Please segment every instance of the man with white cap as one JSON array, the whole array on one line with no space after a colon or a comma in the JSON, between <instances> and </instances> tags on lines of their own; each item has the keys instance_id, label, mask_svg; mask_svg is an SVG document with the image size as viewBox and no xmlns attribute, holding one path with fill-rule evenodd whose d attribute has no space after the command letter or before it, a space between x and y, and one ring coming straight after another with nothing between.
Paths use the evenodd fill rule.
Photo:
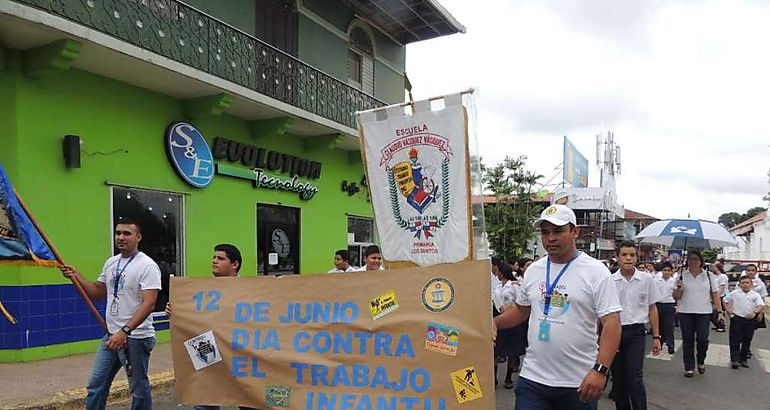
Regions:
<instances>
[{"instance_id":1,"label":"man with white cap","mask_svg":"<svg viewBox=\"0 0 770 410\"><path fill-rule=\"evenodd\" d=\"M548 254L547 258L542 258L531 265L523 279L515 304L493 320L497 328L514 327L529 317L529 344L516 388L516 409L596 409L598 399L605 386L607 374L619 345L621 330L619 313L622 309L614 283L608 270L601 262L577 250L575 241L579 234L574 212L564 205L554 204L545 209L534 225L539 228L542 243ZM597 322L601 322L602 330L597 349Z\"/></svg>"}]
</instances>

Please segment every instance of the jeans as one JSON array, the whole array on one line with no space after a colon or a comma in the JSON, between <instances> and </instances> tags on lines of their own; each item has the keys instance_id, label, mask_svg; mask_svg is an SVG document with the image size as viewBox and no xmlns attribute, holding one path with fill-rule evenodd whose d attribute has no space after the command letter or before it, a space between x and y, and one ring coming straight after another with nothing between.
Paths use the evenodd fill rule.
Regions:
<instances>
[{"instance_id":1,"label":"jeans","mask_svg":"<svg viewBox=\"0 0 770 410\"><path fill-rule=\"evenodd\" d=\"M675 349L674 326L675 318L676 314L675 309L675 303L656 303L659 315L660 332L662 341L669 349Z\"/></svg>"},{"instance_id":2,"label":"jeans","mask_svg":"<svg viewBox=\"0 0 770 410\"><path fill-rule=\"evenodd\" d=\"M547 386L521 377L519 377L515 389L516 398L515 405L515 410L597 410L597 402L583 402L580 400L577 388L554 387Z\"/></svg>"},{"instance_id":3,"label":"jeans","mask_svg":"<svg viewBox=\"0 0 770 410\"><path fill-rule=\"evenodd\" d=\"M616 410L646 410L647 398L643 378L643 366L645 354L645 344L646 332L644 323L622 326L621 339L619 349L612 364L612 374L614 379L613 388L615 393Z\"/></svg>"},{"instance_id":4,"label":"jeans","mask_svg":"<svg viewBox=\"0 0 770 410\"><path fill-rule=\"evenodd\" d=\"M737 316L733 316L730 321L729 337L730 353L730 360L733 362L744 362L747 360L750 347L756 327L756 320L750 320Z\"/></svg>"},{"instance_id":5,"label":"jeans","mask_svg":"<svg viewBox=\"0 0 770 410\"><path fill-rule=\"evenodd\" d=\"M105 409L111 385L114 378L125 362L125 350L121 349L117 351L108 350L105 345L110 335L105 335L102 339L97 350L91 374L87 386L86 410L101 410ZM152 409L151 387L148 378L148 372L149 356L155 345L155 337L136 339L127 338L129 356L132 367L132 374L129 380L129 387L132 398L131 410L146 409Z\"/></svg>"},{"instance_id":6,"label":"jeans","mask_svg":"<svg viewBox=\"0 0 770 410\"><path fill-rule=\"evenodd\" d=\"M701 314L679 313L679 317L682 334L683 344L682 346L684 366L686 371L694 371L696 359L699 365L703 365L706 357L709 341L709 328L711 313ZM697 357L694 357L694 351L697 338Z\"/></svg>"}]
</instances>

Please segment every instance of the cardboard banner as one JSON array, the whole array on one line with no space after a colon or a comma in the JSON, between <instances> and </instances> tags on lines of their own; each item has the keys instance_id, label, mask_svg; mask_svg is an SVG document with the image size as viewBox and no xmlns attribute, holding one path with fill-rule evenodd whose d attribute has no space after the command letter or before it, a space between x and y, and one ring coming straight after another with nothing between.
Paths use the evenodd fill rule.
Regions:
<instances>
[{"instance_id":1,"label":"cardboard banner","mask_svg":"<svg viewBox=\"0 0 770 410\"><path fill-rule=\"evenodd\" d=\"M383 256L389 262L409 262L421 266L470 260L473 247L470 201L470 176L467 128L467 117L460 94L444 97L445 108L439 111L432 111L429 101L415 102L413 115L404 114L404 106L395 106L384 109L359 113L358 118L368 182Z\"/></svg>"},{"instance_id":2,"label":"cardboard banner","mask_svg":"<svg viewBox=\"0 0 770 410\"><path fill-rule=\"evenodd\" d=\"M449 265L338 275L220 278L171 278L172 311L171 334L177 398L183 404L229 405L310 410L402 409L427 410L494 408L493 359L489 264L486 260Z\"/></svg>"}]
</instances>

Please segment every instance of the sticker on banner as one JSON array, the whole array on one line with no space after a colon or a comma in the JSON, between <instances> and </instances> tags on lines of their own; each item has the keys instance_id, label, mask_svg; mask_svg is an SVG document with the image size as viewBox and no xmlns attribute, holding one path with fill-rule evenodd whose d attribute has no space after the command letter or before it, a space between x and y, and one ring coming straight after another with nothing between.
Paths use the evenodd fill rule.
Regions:
<instances>
[{"instance_id":1,"label":"sticker on banner","mask_svg":"<svg viewBox=\"0 0 770 410\"><path fill-rule=\"evenodd\" d=\"M483 396L478 378L474 367L472 366L464 369L453 372L450 374L458 403L462 404L482 397Z\"/></svg>"},{"instance_id":2,"label":"sticker on banner","mask_svg":"<svg viewBox=\"0 0 770 410\"><path fill-rule=\"evenodd\" d=\"M398 305L396 295L393 290L389 290L370 301L370 313L373 320L376 320L398 309Z\"/></svg>"},{"instance_id":3,"label":"sticker on banner","mask_svg":"<svg viewBox=\"0 0 770 410\"><path fill-rule=\"evenodd\" d=\"M434 323L429 323L427 328L425 346L426 350L440 353L452 356L456 355L459 342L460 331L455 327Z\"/></svg>"},{"instance_id":4,"label":"sticker on banner","mask_svg":"<svg viewBox=\"0 0 770 410\"><path fill-rule=\"evenodd\" d=\"M422 300L425 308L433 312L441 312L448 309L452 304L454 300L454 289L452 284L445 278L434 278L425 285L422 291Z\"/></svg>"},{"instance_id":5,"label":"sticker on banner","mask_svg":"<svg viewBox=\"0 0 770 410\"><path fill-rule=\"evenodd\" d=\"M216 363L222 360L221 354L218 348L212 330L194 337L186 341L185 344L186 349L196 371L203 369Z\"/></svg>"},{"instance_id":6,"label":"sticker on banner","mask_svg":"<svg viewBox=\"0 0 770 410\"><path fill-rule=\"evenodd\" d=\"M283 408L287 408L290 406L290 402L291 390L289 386L285 385L268 385L266 391L266 405L271 408L276 407Z\"/></svg>"}]
</instances>

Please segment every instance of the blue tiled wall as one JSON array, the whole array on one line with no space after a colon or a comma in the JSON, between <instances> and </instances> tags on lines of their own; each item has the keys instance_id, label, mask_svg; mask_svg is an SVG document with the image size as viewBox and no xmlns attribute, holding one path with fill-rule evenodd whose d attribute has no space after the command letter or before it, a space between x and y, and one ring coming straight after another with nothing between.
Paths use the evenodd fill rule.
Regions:
<instances>
[{"instance_id":1,"label":"blue tiled wall","mask_svg":"<svg viewBox=\"0 0 770 410\"><path fill-rule=\"evenodd\" d=\"M13 326L0 314L0 349L19 349L79 341L97 339L103 335L103 331L72 284L62 284L60 285L11 286L0 286L0 300L6 308L19 322ZM168 329L168 321L159 321L155 326L156 330ZM103 317L106 301L102 301L94 302Z\"/></svg>"}]
</instances>

